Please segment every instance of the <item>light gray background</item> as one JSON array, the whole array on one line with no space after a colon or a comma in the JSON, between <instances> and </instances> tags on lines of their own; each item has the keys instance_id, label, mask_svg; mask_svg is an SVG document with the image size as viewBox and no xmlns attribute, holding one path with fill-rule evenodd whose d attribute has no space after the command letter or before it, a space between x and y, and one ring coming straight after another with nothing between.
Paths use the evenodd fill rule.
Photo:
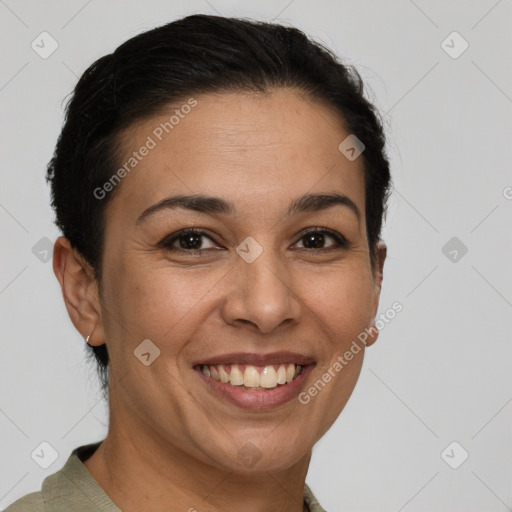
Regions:
<instances>
[{"instance_id":1,"label":"light gray background","mask_svg":"<svg viewBox=\"0 0 512 512\"><path fill-rule=\"evenodd\" d=\"M53 1L39 2L0 0L2 153L0 183L0 217L2 240L0 290L2 356L0 362L0 509L30 491L39 490L42 480L62 466L74 447L105 437L107 420L105 405L99 399L95 369L84 362L84 342L69 320L50 261L42 262L31 250L45 236L53 242L58 235L43 174L61 128L63 100L87 66L135 34L186 15L199 12L279 21L297 26L357 66L372 91L371 96L385 115L395 188L384 235L389 248L381 305L382 313L398 300L405 308L385 329L367 354L362 374L349 404L327 435L316 445L307 481L327 511L452 511L504 511L512 508L512 485L511 266L512 158L511 140L512 86L512 8L510 0L455 1L423 0L309 2L305 0L257 1ZM31 453L43 440L53 445L60 457L45 471L32 460ZM44 60L30 46L43 30L49 32L60 47ZM455 30L470 44L467 50L455 60L440 45ZM441 249L454 235L469 249L454 262ZM447 457L453 465L466 449L470 458L453 470L440 455L453 440L460 444ZM448 39L453 52L462 47Z\"/></svg>"}]
</instances>

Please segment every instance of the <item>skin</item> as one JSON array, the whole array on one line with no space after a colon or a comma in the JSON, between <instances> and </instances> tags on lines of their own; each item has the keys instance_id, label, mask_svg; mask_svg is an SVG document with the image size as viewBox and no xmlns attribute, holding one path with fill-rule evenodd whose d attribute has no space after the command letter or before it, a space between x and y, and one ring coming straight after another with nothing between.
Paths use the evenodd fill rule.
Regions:
<instances>
[{"instance_id":1,"label":"skin","mask_svg":"<svg viewBox=\"0 0 512 512\"><path fill-rule=\"evenodd\" d=\"M295 399L276 408L263 411L241 409L210 391L191 366L196 360L232 352L266 353L287 350L310 355L317 361L302 390L306 390L326 372L364 329L370 327L377 312L386 248L379 244L375 266L371 266L366 233L364 175L362 157L350 162L337 148L348 135L339 116L330 108L306 98L294 90L282 88L267 94L231 93L197 95L198 104L122 181L107 209L101 290L89 267L63 236L56 240L53 263L71 320L84 337L92 332L89 343L97 346L106 342L110 356L110 428L106 439L84 465L122 511L235 510L301 512L303 488L313 445L330 428L346 404L356 384L364 358L364 348L306 406ZM192 193L212 195L233 201L239 212L233 217L179 209L161 211L137 224L136 220L145 209L168 196ZM361 219L344 205L285 217L289 203L305 193L335 193L347 195L359 208ZM175 243L175 252L158 247L164 237L188 227L204 228L209 235L198 240L209 252L195 257ZM175 105L167 112L135 125L122 136L127 157L144 143L157 125L169 118ZM326 234L323 246L330 250L306 249L303 230L322 226L344 235L350 246L338 248L335 240ZM235 252L236 246L250 235L263 247L263 253L250 265ZM147 367L132 353L143 339L150 339L162 351L159 357ZM262 457L248 468L237 454L250 440ZM367 339L368 347L377 339L375 334Z\"/></svg>"}]
</instances>

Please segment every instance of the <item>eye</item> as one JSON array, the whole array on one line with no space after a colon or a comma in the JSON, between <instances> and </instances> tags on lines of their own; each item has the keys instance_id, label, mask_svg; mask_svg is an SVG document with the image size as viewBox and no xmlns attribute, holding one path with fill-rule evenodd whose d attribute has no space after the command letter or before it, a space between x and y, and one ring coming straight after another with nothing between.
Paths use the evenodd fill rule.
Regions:
<instances>
[{"instance_id":1,"label":"eye","mask_svg":"<svg viewBox=\"0 0 512 512\"><path fill-rule=\"evenodd\" d=\"M167 251L185 252L189 255L199 255L204 254L212 250L216 250L220 249L219 245L215 243L211 236L199 229L193 228L188 228L169 235L160 242L159 247ZM304 244L297 249L316 252L328 251L338 249L349 248L349 243L345 237L339 233L325 228L317 227L302 234L298 242ZM325 248L325 245L331 239L331 244ZM203 240L208 240L210 244L204 244Z\"/></svg>"},{"instance_id":2,"label":"eye","mask_svg":"<svg viewBox=\"0 0 512 512\"><path fill-rule=\"evenodd\" d=\"M212 249L212 247L205 246L202 239L206 239L216 245L212 238L203 231L193 228L187 228L171 235L170 235L160 242L159 246L168 251L184 251L193 254L202 254L202 253Z\"/></svg>"},{"instance_id":3,"label":"eye","mask_svg":"<svg viewBox=\"0 0 512 512\"><path fill-rule=\"evenodd\" d=\"M304 242L304 247L299 247L299 249L304 249L310 251L316 251L329 250L349 247L349 243L345 237L339 233L323 228L318 227L304 233L303 233L298 242ZM334 240L334 244L328 247L323 246L328 239Z\"/></svg>"}]
</instances>

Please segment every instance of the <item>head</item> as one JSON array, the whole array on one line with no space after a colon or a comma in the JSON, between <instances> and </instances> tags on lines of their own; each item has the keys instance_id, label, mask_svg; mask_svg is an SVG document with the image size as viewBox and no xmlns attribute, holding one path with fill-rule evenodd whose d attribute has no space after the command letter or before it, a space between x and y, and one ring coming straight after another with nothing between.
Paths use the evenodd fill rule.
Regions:
<instances>
[{"instance_id":1,"label":"head","mask_svg":"<svg viewBox=\"0 0 512 512\"><path fill-rule=\"evenodd\" d=\"M57 225L63 231L55 246L54 266L72 322L84 337L90 334L88 349L96 359L105 393L110 392L111 424L117 415L132 419L133 428L164 440L193 457L232 469L245 470L237 455L248 439L262 453L260 468L285 468L302 458L333 423L353 392L363 361L364 347L338 372L333 367L361 332L371 327L378 306L386 248L379 238L391 181L383 131L376 110L364 97L362 80L355 69L341 63L329 50L309 39L298 29L265 23L196 14L141 34L95 62L81 77L68 104L65 123L48 170ZM307 371L301 378L310 385L328 373L332 379L307 404L295 399L274 407L244 408L210 390L202 365L233 353L266 355L284 352L300 356ZM356 158L348 158L342 143L350 136L364 143L364 151ZM373 328L364 345L375 342L378 333Z\"/></svg>"}]
</instances>

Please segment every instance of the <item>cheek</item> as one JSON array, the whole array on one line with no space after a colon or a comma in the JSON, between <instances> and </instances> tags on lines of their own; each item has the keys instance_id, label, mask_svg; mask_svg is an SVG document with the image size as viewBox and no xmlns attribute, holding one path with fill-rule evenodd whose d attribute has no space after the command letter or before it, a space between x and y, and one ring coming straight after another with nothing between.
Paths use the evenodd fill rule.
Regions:
<instances>
[{"instance_id":1,"label":"cheek","mask_svg":"<svg viewBox=\"0 0 512 512\"><path fill-rule=\"evenodd\" d=\"M338 343L344 343L349 342L369 325L372 317L373 295L373 280L370 273L359 268L353 267L341 269L325 275L304 279L302 286L304 296L309 308L313 311L318 321L324 325L328 338Z\"/></svg>"},{"instance_id":2,"label":"cheek","mask_svg":"<svg viewBox=\"0 0 512 512\"><path fill-rule=\"evenodd\" d=\"M197 327L195 317L202 312L203 316L205 307L208 303L208 293L215 294L215 286L221 282L226 270L202 272L173 269L164 264L158 265L132 264L112 273L109 284L109 303L115 316L112 327L119 330L120 323L125 341L127 336L130 344L137 343L146 338L152 339L162 349L175 351L180 348L175 343L169 345L169 340L178 340L186 337L188 331L192 332Z\"/></svg>"}]
</instances>

